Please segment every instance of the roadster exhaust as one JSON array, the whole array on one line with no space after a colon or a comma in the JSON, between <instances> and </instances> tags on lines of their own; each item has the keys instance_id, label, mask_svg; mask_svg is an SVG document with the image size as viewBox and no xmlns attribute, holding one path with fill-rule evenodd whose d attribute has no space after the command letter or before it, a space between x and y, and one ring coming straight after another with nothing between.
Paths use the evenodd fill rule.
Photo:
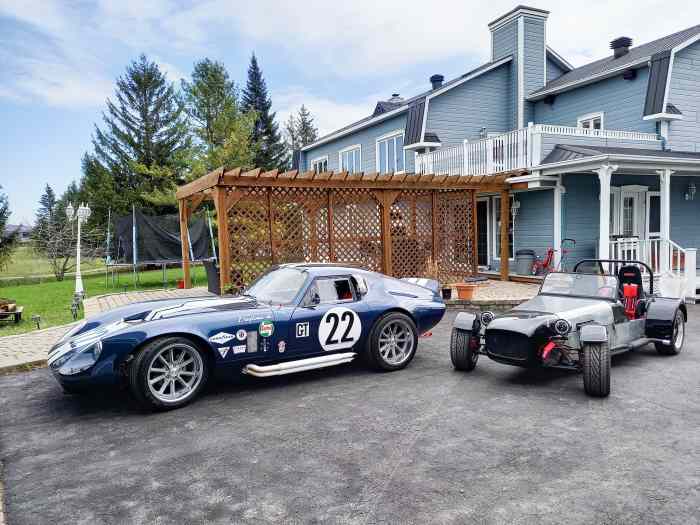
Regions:
<instances>
[{"instance_id":1,"label":"roadster exhaust","mask_svg":"<svg viewBox=\"0 0 700 525\"><path fill-rule=\"evenodd\" d=\"M351 352L347 353L335 354L312 358L303 359L271 365L261 365L249 364L243 369L243 373L257 377L267 377L283 375L310 370L323 368L351 362L356 357L357 353Z\"/></svg>"}]
</instances>

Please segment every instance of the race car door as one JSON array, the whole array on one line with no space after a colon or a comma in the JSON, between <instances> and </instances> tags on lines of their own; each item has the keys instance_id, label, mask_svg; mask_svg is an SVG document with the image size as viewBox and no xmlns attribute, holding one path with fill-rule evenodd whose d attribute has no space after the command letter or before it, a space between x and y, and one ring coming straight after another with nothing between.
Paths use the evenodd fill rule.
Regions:
<instances>
[{"instance_id":1,"label":"race car door","mask_svg":"<svg viewBox=\"0 0 700 525\"><path fill-rule=\"evenodd\" d=\"M366 309L358 294L350 275L316 278L310 285L299 307L295 308L290 327L290 347L296 354L316 354L324 352L349 351L359 342L364 334L361 318Z\"/></svg>"}]
</instances>

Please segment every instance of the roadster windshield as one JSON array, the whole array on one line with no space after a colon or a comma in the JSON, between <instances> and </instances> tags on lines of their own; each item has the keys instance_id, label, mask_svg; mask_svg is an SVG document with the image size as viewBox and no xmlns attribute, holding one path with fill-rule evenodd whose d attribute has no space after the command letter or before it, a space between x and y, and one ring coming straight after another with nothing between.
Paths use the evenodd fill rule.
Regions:
<instances>
[{"instance_id":1,"label":"roadster windshield","mask_svg":"<svg viewBox=\"0 0 700 525\"><path fill-rule=\"evenodd\" d=\"M278 268L263 275L248 288L245 293L255 297L258 301L279 304L287 304L291 303L300 291L306 280L307 274L299 269L293 268Z\"/></svg>"},{"instance_id":2,"label":"roadster windshield","mask_svg":"<svg viewBox=\"0 0 700 525\"><path fill-rule=\"evenodd\" d=\"M540 294L546 294L563 295L577 297L592 297L610 299L617 299L618 282L617 278L613 276L592 274L570 273L550 273L546 277L540 290Z\"/></svg>"}]
</instances>

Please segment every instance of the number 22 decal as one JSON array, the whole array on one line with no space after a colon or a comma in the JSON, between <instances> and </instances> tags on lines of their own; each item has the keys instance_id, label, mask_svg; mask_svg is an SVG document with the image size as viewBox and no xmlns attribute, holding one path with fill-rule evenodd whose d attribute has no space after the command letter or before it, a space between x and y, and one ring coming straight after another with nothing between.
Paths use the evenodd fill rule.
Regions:
<instances>
[{"instance_id":1,"label":"number 22 decal","mask_svg":"<svg viewBox=\"0 0 700 525\"><path fill-rule=\"evenodd\" d=\"M326 312L321 320L319 328L319 341L322 347L326 351L331 351L350 348L358 341L361 333L361 322L359 316L354 311L344 307L337 307L331 309Z\"/></svg>"}]
</instances>

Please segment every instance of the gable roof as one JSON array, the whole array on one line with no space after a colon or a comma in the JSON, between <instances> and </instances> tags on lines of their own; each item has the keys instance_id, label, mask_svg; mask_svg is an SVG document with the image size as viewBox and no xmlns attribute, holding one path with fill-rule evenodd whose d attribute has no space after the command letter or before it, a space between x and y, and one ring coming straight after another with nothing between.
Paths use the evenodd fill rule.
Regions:
<instances>
[{"instance_id":1,"label":"gable roof","mask_svg":"<svg viewBox=\"0 0 700 525\"><path fill-rule=\"evenodd\" d=\"M409 110L411 106L420 101L425 102L427 98L439 95L494 68L513 60L512 55L493 61L488 62L443 84L438 88L429 90L409 98L400 103L379 102L372 115L359 120L321 137L314 142L303 147L301 151L307 151L325 143L370 126ZM380 104L384 107L385 111L377 113ZM386 105L393 105L393 109ZM423 123L421 119L421 127Z\"/></svg>"},{"instance_id":2,"label":"gable roof","mask_svg":"<svg viewBox=\"0 0 700 525\"><path fill-rule=\"evenodd\" d=\"M676 47L690 39L700 35L700 24L636 47L630 48L629 53L617 59L612 55L577 68L549 82L542 88L531 93L527 100L539 100L550 94L558 93L588 83L602 79L630 68L639 67L648 63L654 55L671 51Z\"/></svg>"}]
</instances>

